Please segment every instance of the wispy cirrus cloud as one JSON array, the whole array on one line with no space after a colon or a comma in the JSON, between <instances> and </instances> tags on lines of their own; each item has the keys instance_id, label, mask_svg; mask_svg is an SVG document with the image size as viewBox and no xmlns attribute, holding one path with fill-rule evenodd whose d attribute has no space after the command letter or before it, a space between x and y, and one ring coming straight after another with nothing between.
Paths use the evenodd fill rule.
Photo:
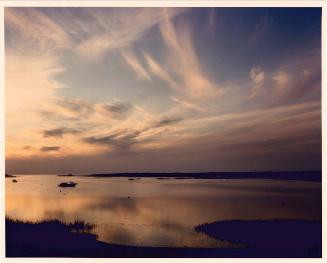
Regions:
<instances>
[{"instance_id":1,"label":"wispy cirrus cloud","mask_svg":"<svg viewBox=\"0 0 327 263\"><path fill-rule=\"evenodd\" d=\"M143 54L147 63L147 66L152 75L166 82L169 86L169 87L175 89L173 90L177 90L178 86L177 82L173 79L169 72L165 69L157 62L154 59L151 55L145 52Z\"/></svg>"},{"instance_id":2,"label":"wispy cirrus cloud","mask_svg":"<svg viewBox=\"0 0 327 263\"><path fill-rule=\"evenodd\" d=\"M159 24L162 21L161 8L134 8L128 9L120 8L122 9L116 8L109 16L107 13L97 12L89 11L90 16L97 21L97 24L102 28L102 32L91 36L78 44L77 50L81 55L92 58L98 57L108 50L120 49L129 47L138 40L145 36L145 33L154 26ZM185 8L172 8L169 16L172 17L186 10ZM133 24L129 22L133 20Z\"/></svg>"},{"instance_id":3,"label":"wispy cirrus cloud","mask_svg":"<svg viewBox=\"0 0 327 263\"><path fill-rule=\"evenodd\" d=\"M150 80L152 75L162 80L172 89L182 95L193 98L201 98L213 96L217 96L220 92L219 87L206 76L205 71L199 60L194 47L190 28L187 23L180 23L176 28L171 20L172 14L171 16L172 9L163 8L160 14L161 18L160 27L162 39L166 45L167 50L165 54L165 57L160 64L150 53L144 51L143 56L146 63L146 67L143 66L140 59L130 52L123 52L122 55L127 64L130 66L139 78Z\"/></svg>"},{"instance_id":4,"label":"wispy cirrus cloud","mask_svg":"<svg viewBox=\"0 0 327 263\"><path fill-rule=\"evenodd\" d=\"M44 161L47 157L62 160L82 160L93 168L102 167L109 169L129 169L149 167L142 158L150 160L153 167L184 169L234 167L231 163L240 163L240 167L253 169L258 161L262 163L261 169L271 168L280 158L299 163L313 148L309 166L319 164L321 79L320 46L309 37L319 32L313 23L310 28L299 19L295 22L310 34L303 36L290 24L284 28L278 28L281 23L270 22L286 14L274 14L274 10L269 11L269 17L265 17L265 13L257 13L252 18L259 21L255 27L247 22L248 11L228 11L209 8L5 8L6 44L6 154L9 159L32 161L30 157ZM282 46L275 41L267 42L265 48L258 44L268 36L272 39L285 39ZM298 39L302 39L303 47L298 45Z\"/></svg>"},{"instance_id":5,"label":"wispy cirrus cloud","mask_svg":"<svg viewBox=\"0 0 327 263\"><path fill-rule=\"evenodd\" d=\"M169 16L169 10L164 8L164 19L161 25L161 33L164 41L167 47L168 67L172 69L174 73L178 78L179 81L177 86L180 92L185 95L191 97L205 97L216 96L220 93L219 87L208 78L199 60L194 47L191 35L191 30L188 24L179 24L176 30Z\"/></svg>"},{"instance_id":6,"label":"wispy cirrus cloud","mask_svg":"<svg viewBox=\"0 0 327 263\"><path fill-rule=\"evenodd\" d=\"M149 29L160 23L162 19L161 8L36 8L28 7L30 8L6 8L5 13L6 27L11 40L10 44L23 51L48 53L57 53L64 50L73 50L85 58L94 59L99 59L102 54L109 50L118 50L129 47L143 37ZM187 10L187 8L170 8L169 16L173 17ZM29 50L25 48L29 46Z\"/></svg>"},{"instance_id":7,"label":"wispy cirrus cloud","mask_svg":"<svg viewBox=\"0 0 327 263\"><path fill-rule=\"evenodd\" d=\"M121 54L123 58L126 63L133 71L139 79L151 80L151 78L143 66L140 62L131 51L129 51L125 50L121 52Z\"/></svg>"},{"instance_id":8,"label":"wispy cirrus cloud","mask_svg":"<svg viewBox=\"0 0 327 263\"><path fill-rule=\"evenodd\" d=\"M12 41L11 41L10 45L15 47L19 50L33 54L41 52L44 54L51 54L67 48L72 44L69 36L61 26L55 21L42 12L37 8L5 8L5 16L7 32L10 32Z\"/></svg>"}]
</instances>

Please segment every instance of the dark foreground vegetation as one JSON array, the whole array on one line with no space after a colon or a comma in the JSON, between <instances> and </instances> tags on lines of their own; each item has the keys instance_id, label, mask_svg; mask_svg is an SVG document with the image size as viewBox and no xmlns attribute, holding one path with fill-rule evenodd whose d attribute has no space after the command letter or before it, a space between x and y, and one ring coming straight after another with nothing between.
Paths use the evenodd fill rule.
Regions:
<instances>
[{"instance_id":1,"label":"dark foreground vegetation","mask_svg":"<svg viewBox=\"0 0 327 263\"><path fill-rule=\"evenodd\" d=\"M201 225L196 227L196 231L201 231L220 239L232 240L237 243L246 243L246 248L179 248L157 247L139 247L109 244L97 240L97 236L89 232L93 229L93 225L78 221L71 224L65 224L57 220L53 220L36 223L17 221L6 218L6 257L93 257L97 258L102 257L158 257L162 258L177 257L236 257L240 258L253 257L321 257L321 223L310 221L233 221Z\"/></svg>"},{"instance_id":2,"label":"dark foreground vegetation","mask_svg":"<svg viewBox=\"0 0 327 263\"><path fill-rule=\"evenodd\" d=\"M297 220L254 220L250 221L238 220L234 220L230 221L222 221L209 224L198 225L195 230L199 232L203 232L212 237L230 241L236 243L245 245L249 255L269 257L322 257L322 225L320 221Z\"/></svg>"},{"instance_id":3,"label":"dark foreground vegetation","mask_svg":"<svg viewBox=\"0 0 327 263\"><path fill-rule=\"evenodd\" d=\"M87 175L93 177L127 177L131 178L146 177L155 177L158 179L172 178L177 179L267 179L290 180L297 180L306 181L321 182L321 171L302 171L298 172L294 171L280 171L278 172L217 172L195 173L111 173L95 174Z\"/></svg>"}]
</instances>

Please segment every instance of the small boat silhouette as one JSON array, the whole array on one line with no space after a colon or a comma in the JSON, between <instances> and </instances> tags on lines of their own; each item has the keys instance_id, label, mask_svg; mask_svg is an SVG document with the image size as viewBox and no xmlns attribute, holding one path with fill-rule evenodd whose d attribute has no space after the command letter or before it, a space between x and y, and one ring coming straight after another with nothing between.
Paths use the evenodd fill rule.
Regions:
<instances>
[{"instance_id":1,"label":"small boat silhouette","mask_svg":"<svg viewBox=\"0 0 327 263\"><path fill-rule=\"evenodd\" d=\"M58 187L74 187L78 184L77 183L70 181L68 182L63 182L58 185Z\"/></svg>"}]
</instances>

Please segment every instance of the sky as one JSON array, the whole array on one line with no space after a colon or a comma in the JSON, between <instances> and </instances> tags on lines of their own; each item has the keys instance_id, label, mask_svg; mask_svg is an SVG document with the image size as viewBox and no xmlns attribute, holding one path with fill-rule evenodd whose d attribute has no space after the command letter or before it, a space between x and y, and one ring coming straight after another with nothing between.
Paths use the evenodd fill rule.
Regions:
<instances>
[{"instance_id":1,"label":"sky","mask_svg":"<svg viewBox=\"0 0 327 263\"><path fill-rule=\"evenodd\" d=\"M321 170L321 8L111 8L5 7L5 84L6 172L16 174L147 172L264 171L299 170Z\"/></svg>"}]
</instances>

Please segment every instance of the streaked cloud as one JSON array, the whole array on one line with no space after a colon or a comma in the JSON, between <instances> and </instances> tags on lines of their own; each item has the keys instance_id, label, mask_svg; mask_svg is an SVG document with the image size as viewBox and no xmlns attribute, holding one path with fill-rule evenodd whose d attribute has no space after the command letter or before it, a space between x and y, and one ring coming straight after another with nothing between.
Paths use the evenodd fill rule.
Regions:
<instances>
[{"instance_id":1,"label":"streaked cloud","mask_svg":"<svg viewBox=\"0 0 327 263\"><path fill-rule=\"evenodd\" d=\"M166 117L162 119L154 126L156 127L160 127L173 124L181 122L184 119L180 117L176 117L170 118Z\"/></svg>"},{"instance_id":2,"label":"streaked cloud","mask_svg":"<svg viewBox=\"0 0 327 263\"><path fill-rule=\"evenodd\" d=\"M168 54L167 55L169 68L172 69L179 80L177 87L179 92L186 96L193 97L207 97L216 96L220 93L219 87L212 82L206 75L200 63L193 45L193 41L191 35L191 28L186 24L179 24L176 30L169 16L169 9L164 9L164 19L160 26L163 39L167 47Z\"/></svg>"},{"instance_id":3,"label":"streaked cloud","mask_svg":"<svg viewBox=\"0 0 327 263\"><path fill-rule=\"evenodd\" d=\"M5 76L6 92L6 167L12 172L54 172L58 166L66 168L80 167L82 172L93 172L97 169L112 171L131 171L135 170L172 171L280 169L319 169L321 162L321 61L319 13L309 9L302 13L292 8L292 22L284 23L290 14L273 9L254 12L249 18L249 11L229 9L201 8L17 8L7 7L5 11L6 63ZM301 26L301 31L294 29ZM308 17L303 19L305 12Z\"/></svg>"},{"instance_id":4,"label":"streaked cloud","mask_svg":"<svg viewBox=\"0 0 327 263\"><path fill-rule=\"evenodd\" d=\"M137 132L119 132L107 136L93 137L94 136L83 138L84 142L91 144L98 144L104 146L113 146L119 149L125 149L132 145L136 143L136 138L139 133Z\"/></svg>"},{"instance_id":5,"label":"streaked cloud","mask_svg":"<svg viewBox=\"0 0 327 263\"><path fill-rule=\"evenodd\" d=\"M44 152L59 151L61 147L57 146L44 146L40 148L40 151Z\"/></svg>"},{"instance_id":6,"label":"streaked cloud","mask_svg":"<svg viewBox=\"0 0 327 263\"><path fill-rule=\"evenodd\" d=\"M59 127L61 128L58 128L47 130L42 131L43 135L43 137L54 137L61 138L66 134L77 134L81 132L79 130L71 129L63 127Z\"/></svg>"},{"instance_id":7,"label":"streaked cloud","mask_svg":"<svg viewBox=\"0 0 327 263\"><path fill-rule=\"evenodd\" d=\"M77 51L82 55L91 58L98 57L108 50L120 49L129 47L145 35L146 31L159 23L162 19L161 8L120 8L122 9L117 9L108 16L106 13L89 11L90 16L97 21L97 23L101 28L103 33L96 34L82 41L77 47ZM173 16L187 9L177 8L175 9L171 9L169 16ZM133 20L133 24L129 22Z\"/></svg>"},{"instance_id":8,"label":"streaked cloud","mask_svg":"<svg viewBox=\"0 0 327 263\"><path fill-rule=\"evenodd\" d=\"M92 136L83 138L83 141L89 144L95 144L103 146L112 146L115 148L112 150L128 150L132 146L136 144L146 143L152 140L158 140L152 136L157 136L163 131L162 127L163 128L177 124L184 120L180 117L165 116L160 119L161 120L149 122L146 126L138 129L133 128L127 129L114 130L110 134L97 136ZM152 131L155 130L155 132Z\"/></svg>"},{"instance_id":9,"label":"streaked cloud","mask_svg":"<svg viewBox=\"0 0 327 263\"><path fill-rule=\"evenodd\" d=\"M61 26L55 21L51 19L44 13L40 12L38 8L6 8L5 13L6 27L12 35L12 41L10 44L21 50L29 46L29 53L35 54L36 53L52 53L69 47L71 43L69 36Z\"/></svg>"},{"instance_id":10,"label":"streaked cloud","mask_svg":"<svg viewBox=\"0 0 327 263\"><path fill-rule=\"evenodd\" d=\"M175 97L174 97L174 95L171 99L175 102L179 104L180 105L181 105L186 108L189 109L201 112L203 111L203 108L195 103L191 101L181 98Z\"/></svg>"},{"instance_id":11,"label":"streaked cloud","mask_svg":"<svg viewBox=\"0 0 327 263\"><path fill-rule=\"evenodd\" d=\"M91 118L102 117L107 119L109 118L118 119L122 118L132 109L132 105L130 103L118 102L109 103L101 102L93 102L88 100L82 99L65 99L63 100L59 100L56 102L57 108L53 109L58 111L58 106L62 114L74 117L81 118Z\"/></svg>"},{"instance_id":12,"label":"streaked cloud","mask_svg":"<svg viewBox=\"0 0 327 263\"><path fill-rule=\"evenodd\" d=\"M133 106L129 103L117 102L116 103L108 104L108 103L100 105L102 106L105 111L111 114L119 114L117 115L123 114L129 111L132 107Z\"/></svg>"},{"instance_id":13,"label":"streaked cloud","mask_svg":"<svg viewBox=\"0 0 327 263\"><path fill-rule=\"evenodd\" d=\"M146 60L149 70L154 76L159 78L166 82L170 87L176 90L178 89L178 85L176 82L165 69L154 60L149 54L145 53L144 52L144 56Z\"/></svg>"},{"instance_id":14,"label":"streaked cloud","mask_svg":"<svg viewBox=\"0 0 327 263\"><path fill-rule=\"evenodd\" d=\"M124 60L131 69L135 72L136 76L140 79L151 80L151 78L142 65L131 51L126 51L126 50L121 53Z\"/></svg>"}]
</instances>

